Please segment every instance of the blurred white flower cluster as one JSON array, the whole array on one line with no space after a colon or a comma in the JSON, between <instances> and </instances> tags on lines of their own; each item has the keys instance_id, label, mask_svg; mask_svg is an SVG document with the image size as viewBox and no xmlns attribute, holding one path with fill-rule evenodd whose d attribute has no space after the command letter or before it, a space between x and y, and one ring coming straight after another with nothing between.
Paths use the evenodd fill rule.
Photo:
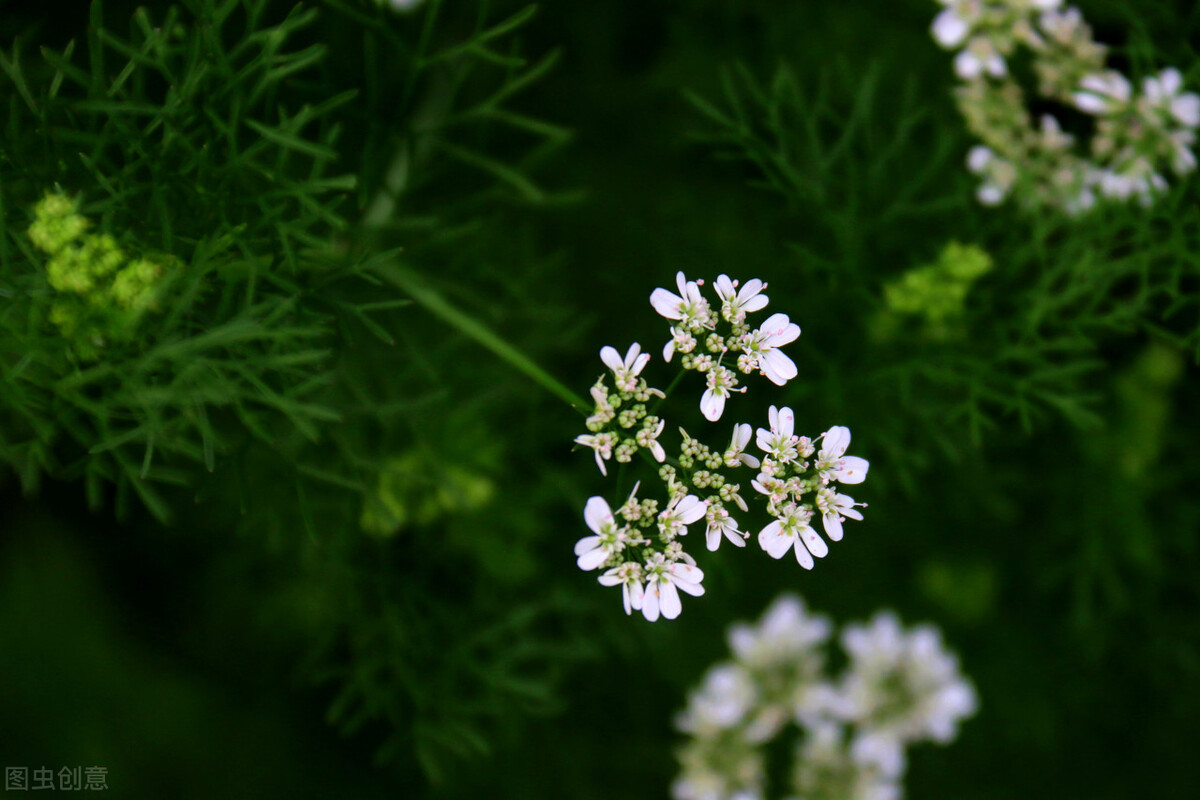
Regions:
<instances>
[{"instance_id":1,"label":"blurred white flower cluster","mask_svg":"<svg viewBox=\"0 0 1200 800\"><path fill-rule=\"evenodd\" d=\"M1013 194L1028 207L1052 206L1073 214L1085 213L1101 199L1124 201L1135 198L1145 206L1167 188L1166 171L1182 176L1195 169L1197 162L1192 150L1200 120L1200 95L1184 92L1181 72L1170 67L1144 80L1139 93L1125 75L1105 67L1106 47L1093 40L1091 30L1076 7L1063 8L1063 0L937 0L944 7L932 24L932 35L943 48L957 51L954 70L963 82L955 97L971 131L983 142L968 154L968 168L983 179L976 196L984 205L997 205ZM1089 151L1085 155L1055 117L1045 113L1035 125L1027 109L1025 95L1009 70L1009 61L1021 46L1032 51L1038 95L1096 118Z\"/></svg>"},{"instance_id":2,"label":"blurred white flower cluster","mask_svg":"<svg viewBox=\"0 0 1200 800\"><path fill-rule=\"evenodd\" d=\"M600 584L621 587L626 613L641 611L647 620L674 619L681 611L680 592L701 596L704 573L683 546L690 526L703 522L707 550L716 551L723 540L744 548L749 535L731 513L751 511L747 498L763 496L770 520L760 531L756 541L772 558L780 559L790 550L806 570L828 553L828 545L810 524L819 515L825 536L834 541L842 539L845 518L861 520L860 504L838 488L864 481L870 465L865 459L845 454L850 442L850 429L837 425L814 439L796 435L792 409L769 407L767 428L754 429L749 423L735 423L728 446L709 447L682 428L679 453L670 457L660 440L667 424L655 411L667 394L648 385L642 374L652 357L634 342L623 356L607 345L599 353L609 371L589 390L595 407L576 443L591 450L600 472L607 477L609 463L629 464L641 450L646 463L657 464L657 477L664 483L665 502L638 497L641 481L616 510L600 495L588 499L583 516L592 533L576 543L577 564L582 570L601 570ZM722 363L728 360L744 375L759 372L780 386L798 373L794 362L778 349L798 337L800 329L783 314L771 315L759 329L750 329L745 316L766 306L765 284L756 279L741 285L722 274L715 283L721 311L715 312L699 289L702 284L677 274L678 294L660 288L651 293L651 306L674 323L663 356L667 362L679 351L681 369L707 373L709 383L699 405L705 418L715 422L723 413L726 397L738 384L737 374ZM763 457L745 452L753 438ZM753 475L738 480L736 470L753 469ZM743 494L745 482L755 491Z\"/></svg>"},{"instance_id":3,"label":"blurred white flower cluster","mask_svg":"<svg viewBox=\"0 0 1200 800\"><path fill-rule=\"evenodd\" d=\"M713 666L676 721L679 730L691 737L679 753L683 771L671 788L675 800L762 800L766 775L763 748L791 723L803 732L795 752L790 800L897 800L901 798L906 746L922 741L952 742L959 722L975 712L978 700L970 683L960 674L956 657L943 647L938 630L924 625L905 631L892 613L879 613L869 625L846 625L840 637L849 662L836 680L827 676L824 647L834 631L827 618L809 613L800 599L786 594L775 601L757 625L734 624L728 636L734 660Z\"/></svg>"}]
</instances>

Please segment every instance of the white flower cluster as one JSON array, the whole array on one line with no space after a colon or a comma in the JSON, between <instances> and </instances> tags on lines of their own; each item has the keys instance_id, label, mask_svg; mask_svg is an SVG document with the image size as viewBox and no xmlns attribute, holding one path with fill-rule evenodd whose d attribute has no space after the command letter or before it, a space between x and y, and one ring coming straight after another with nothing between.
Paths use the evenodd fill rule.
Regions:
<instances>
[{"instance_id":1,"label":"white flower cluster","mask_svg":"<svg viewBox=\"0 0 1200 800\"><path fill-rule=\"evenodd\" d=\"M680 428L682 442L678 456L669 458L659 439L666 422L646 406L652 397L664 401L665 393L648 385L642 374L651 358L634 342L623 359L613 347L604 347L599 355L612 374L602 376L590 390L595 410L585 421L589 432L578 436L574 442L591 449L601 474L608 475L608 462L630 463L639 450L661 465L657 471L667 495L665 504L637 497L641 482L616 511L600 496L590 497L583 514L591 533L576 543L577 565L584 570L604 569L598 581L605 586L621 586L626 614L639 610L650 621L676 618L681 610L679 591L696 596L703 594L703 572L682 544L690 526L703 520L707 550L716 551L723 540L742 548L750 536L730 513L751 511L734 471L745 467L758 472L748 482L764 500L771 521L757 534L760 547L777 560L791 549L805 570L828 553L828 545L809 523L819 514L826 537L836 542L842 538L845 518L863 519L853 498L838 491L837 486L862 483L870 467L865 459L846 455L851 432L837 425L814 439L795 435L792 409L769 407L769 429L759 428L755 440L763 458L745 452L755 432L749 423L736 423L728 447L714 450ZM679 295L657 288L650 298L657 311L677 322L663 356L669 362L676 349L683 354L683 368L707 372L711 381L700 406L710 421L720 416L727 391L738 381L720 362L734 353L742 373L759 371L780 385L798 373L795 364L777 348L795 339L800 330L782 314L772 315L758 331L747 327L744 316L767 305L761 280L750 280L742 288L722 274L716 283L722 306L719 318L729 325L727 333L717 332L717 317L699 291L700 283L687 281L678 273ZM707 355L696 355L697 335L705 335ZM728 377L715 382L711 378L721 369Z\"/></svg>"},{"instance_id":2,"label":"white flower cluster","mask_svg":"<svg viewBox=\"0 0 1200 800\"><path fill-rule=\"evenodd\" d=\"M784 314L775 314L766 319L760 328L752 330L746 322L746 314L762 310L768 303L768 297L760 292L767 286L759 279L750 280L740 287L725 275L719 276L715 284L716 292L722 302L719 316L714 313L708 301L699 291L704 281L687 281L682 271L676 277L679 295L659 287L651 293L650 302L659 314L676 323L670 328L672 337L663 348L663 359L669 362L676 351L681 352L683 368L706 374L707 386L699 405L706 419L716 422L722 416L726 400L732 391L745 392L745 387L739 389L738 371L747 375L758 372L780 387L798 374L795 363L778 348L797 340L801 329ZM727 358L734 363L736 370L723 363Z\"/></svg>"},{"instance_id":3,"label":"white flower cluster","mask_svg":"<svg viewBox=\"0 0 1200 800\"><path fill-rule=\"evenodd\" d=\"M734 624L728 636L734 659L712 667L675 722L679 730L691 737L679 754L683 771L671 788L675 800L762 800L766 773L762 748L792 722L803 731L792 773L792 800L900 800L906 745L925 740L949 743L956 735L959 721L973 714L978 704L973 687L960 675L956 658L944 649L937 629L924 625L905 632L891 613L879 613L869 626L847 625L840 639L850 661L836 681L827 677L824 646L833 633L828 618L808 613L801 599L786 594L775 601L757 625Z\"/></svg>"},{"instance_id":4,"label":"white flower cluster","mask_svg":"<svg viewBox=\"0 0 1200 800\"><path fill-rule=\"evenodd\" d=\"M1122 73L1105 68L1106 47L1092 40L1091 30L1076 7L1063 8L1062 0L938 0L944 7L932 25L932 35L943 48L957 50L954 69L964 83L956 91L956 99L971 131L983 141L968 154L967 167L983 179L976 196L984 205L997 205L1014 193L1026 207L1053 206L1075 215L1091 209L1100 198L1124 202L1134 197L1145 206L1167 188L1166 169L1181 177L1195 169L1197 161L1192 151L1200 121L1200 96L1184 92L1180 71L1170 68L1144 80L1140 94ZM1097 118L1088 156L1076 152L1074 137L1064 132L1055 116L1044 114L1035 128L1026 106L1024 93L1012 76L1007 63L1020 46L1032 51L1039 95Z\"/></svg>"}]
</instances>

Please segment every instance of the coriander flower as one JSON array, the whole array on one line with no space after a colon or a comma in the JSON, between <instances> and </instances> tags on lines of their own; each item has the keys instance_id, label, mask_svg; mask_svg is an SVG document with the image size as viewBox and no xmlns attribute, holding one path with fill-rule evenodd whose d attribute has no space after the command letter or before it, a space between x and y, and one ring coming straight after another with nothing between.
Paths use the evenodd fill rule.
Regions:
<instances>
[{"instance_id":1,"label":"coriander flower","mask_svg":"<svg viewBox=\"0 0 1200 800\"><path fill-rule=\"evenodd\" d=\"M744 335L741 342L742 348L747 357L747 367L756 368L776 385L782 386L789 380L796 377L798 373L795 363L777 348L795 341L801 333L799 326L790 322L788 315L779 313L769 316L760 329Z\"/></svg>"},{"instance_id":2,"label":"coriander flower","mask_svg":"<svg viewBox=\"0 0 1200 800\"><path fill-rule=\"evenodd\" d=\"M595 535L582 537L576 544L574 550L578 558L577 563L581 570L590 571L602 565L621 552L630 536L629 528L618 526L609 505L602 497L594 496L586 502L584 513L585 522Z\"/></svg>"},{"instance_id":3,"label":"coriander flower","mask_svg":"<svg viewBox=\"0 0 1200 800\"><path fill-rule=\"evenodd\" d=\"M734 468L741 464L756 470L760 465L759 459L743 452L749 443L753 426L747 423L735 424L730 446L726 451L723 458L726 467Z\"/></svg>"},{"instance_id":4,"label":"coriander flower","mask_svg":"<svg viewBox=\"0 0 1200 800\"><path fill-rule=\"evenodd\" d=\"M575 444L580 444L593 449L596 462L602 475L607 476L607 470L603 461L611 459L614 446L618 445L618 438L611 432L579 435L574 440Z\"/></svg>"},{"instance_id":5,"label":"coriander flower","mask_svg":"<svg viewBox=\"0 0 1200 800\"><path fill-rule=\"evenodd\" d=\"M630 561L610 569L598 578L598 582L606 586L621 585L624 607L627 615L631 614L633 610L641 610L643 605L644 591L642 580L643 573L641 564Z\"/></svg>"},{"instance_id":6,"label":"coriander flower","mask_svg":"<svg viewBox=\"0 0 1200 800\"><path fill-rule=\"evenodd\" d=\"M971 38L966 47L955 58L954 65L956 72L962 80L971 81L976 80L986 73L998 79L1007 76L1007 66L1003 57L992 40L984 36L976 36Z\"/></svg>"},{"instance_id":7,"label":"coriander flower","mask_svg":"<svg viewBox=\"0 0 1200 800\"><path fill-rule=\"evenodd\" d=\"M869 467L869 462L859 457L844 455L851 439L850 430L843 426L834 426L822 435L823 445L818 455L817 468L824 484L834 480L844 484L858 484L865 480Z\"/></svg>"},{"instance_id":8,"label":"coriander flower","mask_svg":"<svg viewBox=\"0 0 1200 800\"><path fill-rule=\"evenodd\" d=\"M648 621L656 621L660 614L667 619L676 619L681 611L680 590L695 597L704 595L704 588L700 585L705 575L686 554L682 554L682 560L672 562L662 553L654 553L645 561L645 574L647 582L642 605L643 614Z\"/></svg>"},{"instance_id":9,"label":"coriander flower","mask_svg":"<svg viewBox=\"0 0 1200 800\"><path fill-rule=\"evenodd\" d=\"M687 709L676 717L676 726L681 732L708 736L737 726L757 702L758 691L753 678L744 667L736 664L725 663L708 670L700 688L689 694Z\"/></svg>"},{"instance_id":10,"label":"coriander flower","mask_svg":"<svg viewBox=\"0 0 1200 800\"><path fill-rule=\"evenodd\" d=\"M687 530L686 526L697 521L705 515L707 508L707 504L695 495L689 494L683 496L674 496L659 516L658 525L662 538L666 541L672 541L680 535L686 535Z\"/></svg>"},{"instance_id":11,"label":"coriander flower","mask_svg":"<svg viewBox=\"0 0 1200 800\"><path fill-rule=\"evenodd\" d=\"M662 316L668 319L681 321L686 328L694 332L703 328L712 329L714 324L708 302L700 293L697 281L687 281L683 272L679 271L676 277L679 294L675 294L665 289L657 288L651 293L650 301L655 310Z\"/></svg>"},{"instance_id":12,"label":"coriander flower","mask_svg":"<svg viewBox=\"0 0 1200 800\"><path fill-rule=\"evenodd\" d=\"M630 346L623 361L616 350L610 346L603 347L600 352L601 360L614 372L614 382L618 390L631 393L636 391L638 383L637 378L651 358L649 353L641 354L640 344L635 342Z\"/></svg>"},{"instance_id":13,"label":"coriander flower","mask_svg":"<svg viewBox=\"0 0 1200 800\"><path fill-rule=\"evenodd\" d=\"M706 537L706 546L709 551L716 551L721 543L722 535L737 547L744 547L749 534L738 530L736 520L730 517L729 513L720 502L710 502L705 514L707 522Z\"/></svg>"},{"instance_id":14,"label":"coriander flower","mask_svg":"<svg viewBox=\"0 0 1200 800\"><path fill-rule=\"evenodd\" d=\"M757 428L756 445L776 461L785 464L795 461L799 455L798 445L801 438L794 435L794 415L790 407L784 407L779 411L773 404L769 409L769 417L770 429Z\"/></svg>"},{"instance_id":15,"label":"coriander flower","mask_svg":"<svg viewBox=\"0 0 1200 800\"><path fill-rule=\"evenodd\" d=\"M856 504L851 496L838 493L827 487L823 487L817 490L816 503L817 509L821 512L823 527L826 534L832 541L840 541L843 536L842 522L847 517L857 520L863 520L862 513L855 510L855 506L866 506L866 503Z\"/></svg>"},{"instance_id":16,"label":"coriander flower","mask_svg":"<svg viewBox=\"0 0 1200 800\"><path fill-rule=\"evenodd\" d=\"M857 724L858 730L852 748L856 761L862 764L874 764L890 774L898 774L904 770L904 744L929 739L945 744L955 738L959 721L975 713L978 703L973 686L960 674L957 658L944 648L938 630L930 626L919 626L906 633L893 613L881 612L867 625L850 625L844 629L841 640L851 662L840 689L841 703L836 715Z\"/></svg>"},{"instance_id":17,"label":"coriander flower","mask_svg":"<svg viewBox=\"0 0 1200 800\"><path fill-rule=\"evenodd\" d=\"M745 387L738 389L733 388L737 383L737 377L735 373L727 368L718 364L707 370L707 390L703 393L700 403L700 408L706 419L713 422L718 421L723 413L725 402L730 393L734 391L746 392Z\"/></svg>"},{"instance_id":18,"label":"coriander flower","mask_svg":"<svg viewBox=\"0 0 1200 800\"><path fill-rule=\"evenodd\" d=\"M769 298L760 292L768 285L758 279L750 279L738 290L738 281L731 281L727 275L721 274L715 282L715 290L722 300L722 317L728 322L738 324L743 322L747 313L759 311L767 305Z\"/></svg>"},{"instance_id":19,"label":"coriander flower","mask_svg":"<svg viewBox=\"0 0 1200 800\"><path fill-rule=\"evenodd\" d=\"M1098 116L1110 115L1123 109L1130 101L1132 88L1127 78L1122 74L1114 70L1106 70L1085 75L1079 82L1079 90L1072 95L1075 107L1081 111Z\"/></svg>"},{"instance_id":20,"label":"coriander flower","mask_svg":"<svg viewBox=\"0 0 1200 800\"><path fill-rule=\"evenodd\" d=\"M794 664L803 658L816 654L832 633L832 624L826 616L809 613L802 598L792 594L783 594L774 601L756 625L736 623L730 627L727 637L730 648L739 662L755 670L761 670L784 664ZM819 658L811 671L814 676L821 671Z\"/></svg>"},{"instance_id":21,"label":"coriander flower","mask_svg":"<svg viewBox=\"0 0 1200 800\"><path fill-rule=\"evenodd\" d=\"M812 725L797 753L794 777L796 790L803 799L834 798L838 800L900 800L903 794L896 775L889 775L874 765L857 763L847 748L842 726L828 720Z\"/></svg>"},{"instance_id":22,"label":"coriander flower","mask_svg":"<svg viewBox=\"0 0 1200 800\"><path fill-rule=\"evenodd\" d=\"M794 550L797 561L806 571L814 568L813 556L821 558L828 554L828 546L809 524L812 516L812 510L808 506L789 503L780 510L775 520L767 525L758 535L758 543L772 558L779 559L790 549Z\"/></svg>"},{"instance_id":23,"label":"coriander flower","mask_svg":"<svg viewBox=\"0 0 1200 800\"><path fill-rule=\"evenodd\" d=\"M1181 93L1182 85L1182 76L1176 68L1167 68L1160 72L1158 76L1146 78L1143 84L1143 93L1148 104L1167 113L1179 123L1190 128L1200 127L1200 96L1194 93Z\"/></svg>"}]
</instances>

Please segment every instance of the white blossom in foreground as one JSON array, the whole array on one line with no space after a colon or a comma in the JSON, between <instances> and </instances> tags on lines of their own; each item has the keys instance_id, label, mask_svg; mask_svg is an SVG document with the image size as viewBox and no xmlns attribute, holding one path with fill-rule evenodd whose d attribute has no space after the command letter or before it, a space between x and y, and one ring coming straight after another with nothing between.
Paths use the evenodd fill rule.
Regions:
<instances>
[{"instance_id":1,"label":"white blossom in foreground","mask_svg":"<svg viewBox=\"0 0 1200 800\"><path fill-rule=\"evenodd\" d=\"M710 305L700 292L699 284L695 281L687 281L683 272L679 271L676 277L678 295L665 289L657 288L650 295L650 303L659 314L671 320L678 320L684 328L694 332L714 326ZM670 359L664 352L664 359Z\"/></svg>"},{"instance_id":2,"label":"white blossom in foreground","mask_svg":"<svg viewBox=\"0 0 1200 800\"><path fill-rule=\"evenodd\" d=\"M760 279L750 279L738 290L738 281L732 280L726 275L721 274L715 283L715 289L722 301L722 316L726 321L739 324L744 322L747 313L759 311L768 304L769 298L760 292L767 287Z\"/></svg>"},{"instance_id":3,"label":"white blossom in foreground","mask_svg":"<svg viewBox=\"0 0 1200 800\"><path fill-rule=\"evenodd\" d=\"M742 347L749 360L738 364L747 372L756 369L775 384L781 386L798 375L798 371L794 362L779 349L797 339L801 332L799 326L791 322L787 314L777 313L768 318L759 329L743 336Z\"/></svg>"},{"instance_id":4,"label":"white blossom in foreground","mask_svg":"<svg viewBox=\"0 0 1200 800\"><path fill-rule=\"evenodd\" d=\"M612 346L604 346L600 351L601 361L614 372L614 382L618 390L625 392L635 392L638 383L637 378L650 360L650 354L641 354L641 349L639 344L635 342L630 346L623 360Z\"/></svg>"},{"instance_id":5,"label":"white blossom in foreground","mask_svg":"<svg viewBox=\"0 0 1200 800\"><path fill-rule=\"evenodd\" d=\"M701 583L705 575L690 559L673 561L668 554L654 553L646 561L644 567L647 583L641 609L646 619L652 622L657 620L660 614L667 619L676 619L681 612L682 606L679 591L698 597L704 595L704 589Z\"/></svg>"},{"instance_id":6,"label":"white blossom in foreground","mask_svg":"<svg viewBox=\"0 0 1200 800\"><path fill-rule=\"evenodd\" d=\"M843 631L841 642L850 658L849 669L838 687L839 701L835 712L842 720L855 722L857 729L851 748L858 763L875 765L888 774L900 774L904 768L904 745L928 739L945 744L955 738L959 721L976 713L977 701L973 686L960 674L956 657L944 648L939 632L931 626L919 626L906 633L893 613L881 611L868 626L850 625Z\"/></svg>"},{"instance_id":7,"label":"white blossom in foreground","mask_svg":"<svg viewBox=\"0 0 1200 800\"><path fill-rule=\"evenodd\" d=\"M824 649L834 630L828 619L808 612L801 598L786 594L775 601L757 623L735 623L727 632L733 658L714 665L688 697L686 709L675 717L676 728L689 737L679 753L681 771L671 795L679 800L763 797L766 785L764 749L792 723L800 729L791 775L790 797L794 800L900 800L907 744L927 737L945 744L953 738L953 726L974 708L974 693L957 672L956 661L942 649L934 629L921 626L906 634L889 614L877 615L875 627L846 626L840 639L850 658L844 674L836 682L828 676ZM912 711L923 695L906 676L929 670L912 663L933 664L941 692L954 685L966 688L970 703L943 699L940 723L894 728L879 723L898 716L912 722ZM859 692L862 684L880 688L887 696L881 701L855 702L859 696L874 698L873 692ZM891 619L893 628L878 636L879 619Z\"/></svg>"},{"instance_id":8,"label":"white blossom in foreground","mask_svg":"<svg viewBox=\"0 0 1200 800\"><path fill-rule=\"evenodd\" d=\"M624 548L629 531L622 526L618 526L607 502L602 497L592 497L587 501L584 512L585 523L594 534L580 539L575 546L575 553L578 557L577 564L581 569L590 571L599 567L620 553Z\"/></svg>"},{"instance_id":9,"label":"white blossom in foreground","mask_svg":"<svg viewBox=\"0 0 1200 800\"><path fill-rule=\"evenodd\" d=\"M823 444L817 458L817 468L824 484L831 480L846 484L857 484L865 481L870 463L860 457L844 455L852 438L849 429L843 426L835 426L822 435Z\"/></svg>"},{"instance_id":10,"label":"white blossom in foreground","mask_svg":"<svg viewBox=\"0 0 1200 800\"><path fill-rule=\"evenodd\" d=\"M726 467L734 468L741 464L756 470L760 465L760 459L744 452L750 441L753 429L751 425L747 423L735 424L730 446L726 451L723 458Z\"/></svg>"}]
</instances>

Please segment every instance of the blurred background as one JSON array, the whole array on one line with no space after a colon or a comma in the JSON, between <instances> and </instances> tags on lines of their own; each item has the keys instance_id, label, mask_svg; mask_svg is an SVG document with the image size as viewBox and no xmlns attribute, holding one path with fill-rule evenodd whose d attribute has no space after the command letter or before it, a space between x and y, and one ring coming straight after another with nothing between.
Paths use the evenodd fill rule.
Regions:
<instances>
[{"instance_id":1,"label":"blurred background","mask_svg":"<svg viewBox=\"0 0 1200 800\"><path fill-rule=\"evenodd\" d=\"M979 693L981 708L952 745L912 748L905 792L912 798L1189 796L1200 777L1191 734L1200 716L1200 418L1200 189L1183 179L1152 207L1115 206L1081 218L978 205L964 159L973 142L953 103L951 57L929 37L936 2L549 2L428 2L400 12L369 2L317 1L317 21L291 34L294 48L326 44L320 64L279 85L303 100L357 87L360 98L337 112L339 168L361 176L338 210L348 227L329 235L370 252L397 251L411 283L352 289L358 299L417 301L372 316L384 336L355 320L333 329L321 402L340 413L311 441L264 445L221 416L212 466L179 463L179 478L159 489L166 516L120 481L85 491L86 443L49 435L43 479L30 482L20 466L21 418L0 402L0 708L0 758L5 766L104 766L115 797L665 797L677 769L672 718L707 667L726 656L725 629L790 590L841 624L887 609L938 626ZM656 355L669 333L646 299L682 269L689 278L759 278L804 333L788 350L801 374L783 389L758 380L728 404L725 419L764 425L767 404L790 405L804 434L846 424L872 472L854 496L871 507L811 573L750 548L701 554L707 596L686 599L680 619L648 624L572 563L586 498L614 490L571 440L584 430L580 414L488 346L464 319L507 342L581 396L600 374L599 347L637 342ZM1134 76L1174 65L1199 89L1200 9L1186 2L1079 0L1098 40L1114 46L1110 62ZM137 37L133 2L58 7L0 2L0 45L36 76L39 45L61 52L74 38L81 66L90 25ZM895 316L884 287L938 259L951 241L981 247L992 260L947 328ZM698 379L681 385L674 423L701 431ZM29 224L7 187L4 222L12 242ZM20 128L6 123L5 186L12 187ZM288 18L295 3L271 2L256 25ZM103 212L140 236L135 206ZM81 171L71 189L96 199L105 189ZM660 387L675 375L656 358L646 373ZM19 92L6 81L3 105L16 120ZM14 339L3 342L6 371L21 359Z\"/></svg>"}]
</instances>

